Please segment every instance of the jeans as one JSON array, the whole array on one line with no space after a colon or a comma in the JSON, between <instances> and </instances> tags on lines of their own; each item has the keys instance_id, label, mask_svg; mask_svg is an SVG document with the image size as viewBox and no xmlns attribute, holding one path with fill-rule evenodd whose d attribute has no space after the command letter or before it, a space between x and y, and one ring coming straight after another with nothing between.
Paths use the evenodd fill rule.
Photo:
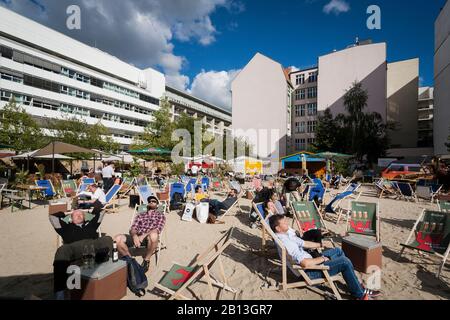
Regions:
<instances>
[{"instance_id":1,"label":"jeans","mask_svg":"<svg viewBox=\"0 0 450 320\"><path fill-rule=\"evenodd\" d=\"M324 252L323 255L331 260L326 262L323 264L331 269L327 272L329 272L330 276L334 276L341 273L348 287L350 292L354 297L358 298L362 298L364 295L364 289L361 285L355 273L352 263L345 255L341 248L334 248L336 249L331 249ZM311 279L311 280L324 278L323 271L306 271L306 273Z\"/></svg>"},{"instance_id":2,"label":"jeans","mask_svg":"<svg viewBox=\"0 0 450 320\"><path fill-rule=\"evenodd\" d=\"M108 249L111 253L113 248L113 241L111 237L107 236L94 240L84 240L64 245L57 249L53 265L54 269L54 293L65 290L67 288L66 284L68 276L66 272L68 267L74 262L81 259L83 255L84 245L93 245L96 251Z\"/></svg>"},{"instance_id":3,"label":"jeans","mask_svg":"<svg viewBox=\"0 0 450 320\"><path fill-rule=\"evenodd\" d=\"M216 216L217 218L219 215L221 210L227 210L226 206L221 202L217 200L214 199L209 201L210 208L210 212Z\"/></svg>"}]
</instances>

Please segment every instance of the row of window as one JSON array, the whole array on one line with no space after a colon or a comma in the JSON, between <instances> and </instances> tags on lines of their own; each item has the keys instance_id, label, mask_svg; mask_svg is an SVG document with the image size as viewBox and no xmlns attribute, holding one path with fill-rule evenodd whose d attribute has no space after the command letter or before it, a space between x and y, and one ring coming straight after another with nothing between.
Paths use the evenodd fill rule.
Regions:
<instances>
[{"instance_id":1,"label":"row of window","mask_svg":"<svg viewBox=\"0 0 450 320\"><path fill-rule=\"evenodd\" d=\"M307 150L308 145L309 146L311 146L315 143L315 139L313 138L310 138L306 139L295 139L295 147L297 151L302 151Z\"/></svg>"},{"instance_id":2,"label":"row of window","mask_svg":"<svg viewBox=\"0 0 450 320\"><path fill-rule=\"evenodd\" d=\"M54 104L37 100L29 96L22 95L2 90L0 93L0 100L8 102L14 97L17 104L22 105L32 106L38 108L50 110L55 111L59 111L68 114L77 115L116 122L142 127L146 127L149 122L124 117L107 113L98 113L96 114L88 109L81 107L65 104Z\"/></svg>"},{"instance_id":3,"label":"row of window","mask_svg":"<svg viewBox=\"0 0 450 320\"><path fill-rule=\"evenodd\" d=\"M75 71L44 60L18 51L4 46L0 46L0 56L13 60L16 62L25 64L47 71L66 76L70 78L102 88L135 98L151 104L159 105L159 100L155 98L141 94L135 91L107 82L83 74Z\"/></svg>"},{"instance_id":4,"label":"row of window","mask_svg":"<svg viewBox=\"0 0 450 320\"><path fill-rule=\"evenodd\" d=\"M23 79L20 77L13 75L2 72L0 72L0 78L3 80L12 81L18 83L23 83Z\"/></svg>"},{"instance_id":5,"label":"row of window","mask_svg":"<svg viewBox=\"0 0 450 320\"><path fill-rule=\"evenodd\" d=\"M317 111L317 103L311 103L309 104L295 105L294 112L295 117L313 116L317 116L318 112Z\"/></svg>"},{"instance_id":6,"label":"row of window","mask_svg":"<svg viewBox=\"0 0 450 320\"><path fill-rule=\"evenodd\" d=\"M310 88L299 89L295 91L295 100L301 100L317 98L317 87L308 87Z\"/></svg>"},{"instance_id":7,"label":"row of window","mask_svg":"<svg viewBox=\"0 0 450 320\"><path fill-rule=\"evenodd\" d=\"M315 133L317 125L317 121L309 121L305 122L295 122L295 133L299 134L300 133Z\"/></svg>"},{"instance_id":8,"label":"row of window","mask_svg":"<svg viewBox=\"0 0 450 320\"><path fill-rule=\"evenodd\" d=\"M304 74L300 74L296 75L296 80L295 82L297 86L305 84L306 76L306 74L302 73ZM309 72L308 77L308 83L312 83L317 82L318 76L318 72L316 71L312 72Z\"/></svg>"}]
</instances>

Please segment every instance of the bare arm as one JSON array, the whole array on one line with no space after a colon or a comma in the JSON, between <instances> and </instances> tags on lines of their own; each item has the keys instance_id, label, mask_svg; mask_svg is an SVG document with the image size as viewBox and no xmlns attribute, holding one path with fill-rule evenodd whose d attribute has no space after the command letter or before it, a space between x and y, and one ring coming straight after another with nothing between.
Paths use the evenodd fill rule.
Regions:
<instances>
[{"instance_id":1,"label":"bare arm","mask_svg":"<svg viewBox=\"0 0 450 320\"><path fill-rule=\"evenodd\" d=\"M317 257L319 258L309 259L303 259L300 265L302 268L306 269L323 264L324 263L327 261L329 261L329 259L325 257Z\"/></svg>"}]
</instances>

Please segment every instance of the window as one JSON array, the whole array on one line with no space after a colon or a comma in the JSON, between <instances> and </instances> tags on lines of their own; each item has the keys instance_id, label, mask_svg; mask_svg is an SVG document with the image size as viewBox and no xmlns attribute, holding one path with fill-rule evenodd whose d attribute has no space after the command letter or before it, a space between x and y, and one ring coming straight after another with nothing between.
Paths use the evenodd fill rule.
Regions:
<instances>
[{"instance_id":1,"label":"window","mask_svg":"<svg viewBox=\"0 0 450 320\"><path fill-rule=\"evenodd\" d=\"M306 97L306 91L305 89L301 89L300 92L300 100L304 100Z\"/></svg>"},{"instance_id":2,"label":"window","mask_svg":"<svg viewBox=\"0 0 450 320\"><path fill-rule=\"evenodd\" d=\"M316 116L317 114L317 104L315 103L311 103L313 104L308 104L308 116Z\"/></svg>"},{"instance_id":3,"label":"window","mask_svg":"<svg viewBox=\"0 0 450 320\"><path fill-rule=\"evenodd\" d=\"M305 150L306 148L306 140L304 139L298 139L300 140L299 144L299 148L297 149L301 150Z\"/></svg>"},{"instance_id":4,"label":"window","mask_svg":"<svg viewBox=\"0 0 450 320\"><path fill-rule=\"evenodd\" d=\"M8 59L12 59L13 57L13 50L10 48L4 46L0 46L0 56L1 56Z\"/></svg>"},{"instance_id":5,"label":"window","mask_svg":"<svg viewBox=\"0 0 450 320\"><path fill-rule=\"evenodd\" d=\"M20 77L13 75L5 73L1 73L0 75L1 79L9 81L11 81L19 83L23 83L23 79Z\"/></svg>"},{"instance_id":6,"label":"window","mask_svg":"<svg viewBox=\"0 0 450 320\"><path fill-rule=\"evenodd\" d=\"M308 121L307 124L307 132L310 133L315 133L316 128L317 124L317 121Z\"/></svg>"},{"instance_id":7,"label":"window","mask_svg":"<svg viewBox=\"0 0 450 320\"><path fill-rule=\"evenodd\" d=\"M306 123L304 122L300 122L299 127L299 132L297 133L305 133L306 131Z\"/></svg>"},{"instance_id":8,"label":"window","mask_svg":"<svg viewBox=\"0 0 450 320\"><path fill-rule=\"evenodd\" d=\"M301 105L300 108L300 117L302 117L306 116L306 105Z\"/></svg>"},{"instance_id":9,"label":"window","mask_svg":"<svg viewBox=\"0 0 450 320\"><path fill-rule=\"evenodd\" d=\"M319 73L315 72L310 72L309 75L308 82L311 83L317 82L317 74Z\"/></svg>"},{"instance_id":10,"label":"window","mask_svg":"<svg viewBox=\"0 0 450 320\"><path fill-rule=\"evenodd\" d=\"M305 83L305 75L303 74L298 74L300 75L296 75L296 85L301 85Z\"/></svg>"},{"instance_id":11,"label":"window","mask_svg":"<svg viewBox=\"0 0 450 320\"><path fill-rule=\"evenodd\" d=\"M315 98L317 97L317 87L312 87L308 88L308 99Z\"/></svg>"},{"instance_id":12,"label":"window","mask_svg":"<svg viewBox=\"0 0 450 320\"><path fill-rule=\"evenodd\" d=\"M295 93L295 100L300 100L300 90L296 90Z\"/></svg>"},{"instance_id":13,"label":"window","mask_svg":"<svg viewBox=\"0 0 450 320\"><path fill-rule=\"evenodd\" d=\"M313 138L308 138L307 140L308 146L312 146L315 142L315 139Z\"/></svg>"}]
</instances>

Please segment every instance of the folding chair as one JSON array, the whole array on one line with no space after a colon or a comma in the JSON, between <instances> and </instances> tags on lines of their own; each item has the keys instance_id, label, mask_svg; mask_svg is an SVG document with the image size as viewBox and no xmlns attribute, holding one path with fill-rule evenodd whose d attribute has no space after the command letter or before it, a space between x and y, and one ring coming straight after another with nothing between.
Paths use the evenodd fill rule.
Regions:
<instances>
[{"instance_id":1,"label":"folding chair","mask_svg":"<svg viewBox=\"0 0 450 320\"><path fill-rule=\"evenodd\" d=\"M95 178L84 178L83 180L82 178L80 184L85 184L89 185L94 184L96 183Z\"/></svg>"},{"instance_id":2,"label":"folding chair","mask_svg":"<svg viewBox=\"0 0 450 320\"><path fill-rule=\"evenodd\" d=\"M445 202L438 201L438 206L440 211L443 212L450 212L450 202L443 201Z\"/></svg>"},{"instance_id":3,"label":"folding chair","mask_svg":"<svg viewBox=\"0 0 450 320\"><path fill-rule=\"evenodd\" d=\"M311 188L312 187L309 188L308 201L312 201L317 197L318 200L321 205L323 204L324 197L326 192L326 189L323 184L321 180L317 178L313 179L313 181L315 184L315 186Z\"/></svg>"},{"instance_id":4,"label":"folding chair","mask_svg":"<svg viewBox=\"0 0 450 320\"><path fill-rule=\"evenodd\" d=\"M333 200L325 207L325 214L329 213L338 215L336 223L339 224L343 212L346 211L348 212L349 211L341 207L341 203L345 200L357 194L356 201L358 201L361 195L361 192L357 193L357 191L361 186L361 184L351 184L345 189L343 193L337 194Z\"/></svg>"},{"instance_id":5,"label":"folding chair","mask_svg":"<svg viewBox=\"0 0 450 320\"><path fill-rule=\"evenodd\" d=\"M35 182L36 186L46 188L43 192L43 193L45 196L45 198L50 199L55 197L56 195L56 193L53 185L51 181L52 180L36 180Z\"/></svg>"},{"instance_id":6,"label":"folding chair","mask_svg":"<svg viewBox=\"0 0 450 320\"><path fill-rule=\"evenodd\" d=\"M241 206L240 205L239 200L242 196L242 188L239 194L237 194L237 199L234 204L221 215L217 218L218 221L222 221L227 215L231 213L236 206L238 207L240 212L242 212Z\"/></svg>"},{"instance_id":7,"label":"folding chair","mask_svg":"<svg viewBox=\"0 0 450 320\"><path fill-rule=\"evenodd\" d=\"M282 267L282 280L280 284L264 289L270 291L286 291L289 289L306 287L310 289L312 287L324 284L327 284L333 292L337 300L342 300L341 296L334 282L342 278L338 275L331 277L328 271L329 271L329 267L325 266L317 266L307 269L303 268L299 265L294 263L292 259L287 252L286 248L277 235L273 232L268 224L267 219L261 212L262 204L255 204L254 202L253 206L260 218L262 226L262 240L263 250L265 250L266 240L266 235L267 233L274 242L281 260L281 263L275 263ZM323 271L324 278L312 280L307 274L306 271ZM288 267L297 278L303 278L303 281L288 283ZM321 290L317 289L322 294L326 294Z\"/></svg>"},{"instance_id":8,"label":"folding chair","mask_svg":"<svg viewBox=\"0 0 450 320\"><path fill-rule=\"evenodd\" d=\"M347 227L346 231L349 236L348 238L344 238L344 240L350 238L352 235L368 237L374 237L377 243L381 242L380 227L379 203L370 203L366 202L352 201L351 204L351 209L350 213L347 217Z\"/></svg>"},{"instance_id":9,"label":"folding chair","mask_svg":"<svg viewBox=\"0 0 450 320\"><path fill-rule=\"evenodd\" d=\"M399 182L392 182L393 184L397 189L399 193L399 198L402 198L407 201L411 200L415 202L418 202L417 197L412 187L409 183Z\"/></svg>"},{"instance_id":10,"label":"folding chair","mask_svg":"<svg viewBox=\"0 0 450 320\"><path fill-rule=\"evenodd\" d=\"M165 231L166 227L167 226L165 226L158 238L158 246L156 252L155 261L156 259L156 265L157 267L160 260L160 254L163 249L167 249L167 246L163 244L162 239L162 237L166 235ZM133 215L131 219L130 225L129 229L131 230L132 224L133 226L134 221L138 215L144 214L148 213L147 204L142 204L140 205L136 205L135 208ZM158 208L157 210L163 214L165 214L167 210L166 209L167 204L161 204ZM148 248L142 246L134 249L141 251L139 250L144 250Z\"/></svg>"},{"instance_id":11,"label":"folding chair","mask_svg":"<svg viewBox=\"0 0 450 320\"><path fill-rule=\"evenodd\" d=\"M136 182L136 178L128 177L127 177L123 179L121 190L120 188L119 193L119 197L123 199L124 197L125 199L128 194L133 188L137 183Z\"/></svg>"},{"instance_id":12,"label":"folding chair","mask_svg":"<svg viewBox=\"0 0 450 320\"><path fill-rule=\"evenodd\" d=\"M221 183L220 179L216 178L213 178L211 182L212 187L213 191L220 191L221 187L222 187L222 183Z\"/></svg>"},{"instance_id":13,"label":"folding chair","mask_svg":"<svg viewBox=\"0 0 450 320\"><path fill-rule=\"evenodd\" d=\"M148 204L148 201L147 201L150 196L154 196L155 195L150 185L142 185L140 186L136 186L136 189L140 197L140 203L143 204Z\"/></svg>"},{"instance_id":14,"label":"folding chair","mask_svg":"<svg viewBox=\"0 0 450 320\"><path fill-rule=\"evenodd\" d=\"M106 199L107 203L104 205L103 210L104 210L108 213L117 213L118 211L118 206L117 199L116 197L118 193L122 186L123 185L114 184L110 189L106 195ZM113 206L112 207L112 208L109 207Z\"/></svg>"},{"instance_id":15,"label":"folding chair","mask_svg":"<svg viewBox=\"0 0 450 320\"><path fill-rule=\"evenodd\" d=\"M61 183L62 190L66 198L69 198L75 195L76 195L77 191L78 188L75 180L62 180Z\"/></svg>"},{"instance_id":16,"label":"folding chair","mask_svg":"<svg viewBox=\"0 0 450 320\"><path fill-rule=\"evenodd\" d=\"M207 177L203 177L201 180L201 185L203 186L204 190L209 190L210 186L210 179Z\"/></svg>"},{"instance_id":17,"label":"folding chair","mask_svg":"<svg viewBox=\"0 0 450 320\"><path fill-rule=\"evenodd\" d=\"M442 262L435 277L439 278L450 252L450 211L431 211L425 209L416 222L407 239L405 244L401 244L402 248L399 256L400 258L405 249L411 249L428 254L437 256L442 259Z\"/></svg>"},{"instance_id":18,"label":"folding chair","mask_svg":"<svg viewBox=\"0 0 450 320\"><path fill-rule=\"evenodd\" d=\"M396 187L390 182L383 179L379 179L378 181L374 183L374 185L378 192L378 198L382 199L383 195L387 195L398 196L398 192ZM392 188L391 189L387 188L386 185L388 185Z\"/></svg>"},{"instance_id":19,"label":"folding chair","mask_svg":"<svg viewBox=\"0 0 450 320\"><path fill-rule=\"evenodd\" d=\"M294 219L297 224L300 234L303 238L304 233L314 229L321 230L324 237L330 235L330 231L326 226L325 222L316 205L314 202L293 202L291 205L292 212L294 213Z\"/></svg>"},{"instance_id":20,"label":"folding chair","mask_svg":"<svg viewBox=\"0 0 450 320\"><path fill-rule=\"evenodd\" d=\"M190 179L186 186L186 193L190 193L195 187L196 184L197 186L197 179L195 178L191 178L193 179Z\"/></svg>"},{"instance_id":21,"label":"folding chair","mask_svg":"<svg viewBox=\"0 0 450 320\"><path fill-rule=\"evenodd\" d=\"M184 200L186 197L186 189L184 184L182 183L174 183L170 185L169 196L170 197L170 201L172 201L174 194L177 193L181 194Z\"/></svg>"},{"instance_id":22,"label":"folding chair","mask_svg":"<svg viewBox=\"0 0 450 320\"><path fill-rule=\"evenodd\" d=\"M221 257L224 250L233 242L232 237L234 228L231 228L204 252L196 257L193 263L188 266L184 266L174 263L170 270L166 273L155 287L169 294L169 300L181 299L184 300L190 300L184 293L192 283L205 278L208 285L208 290L211 301L216 299L217 295L214 290L213 286L219 287L219 300L222 292L220 289L234 293L234 299L238 295L238 291L228 285L228 281ZM218 261L221 281L216 280L211 271L212 267Z\"/></svg>"}]
</instances>

